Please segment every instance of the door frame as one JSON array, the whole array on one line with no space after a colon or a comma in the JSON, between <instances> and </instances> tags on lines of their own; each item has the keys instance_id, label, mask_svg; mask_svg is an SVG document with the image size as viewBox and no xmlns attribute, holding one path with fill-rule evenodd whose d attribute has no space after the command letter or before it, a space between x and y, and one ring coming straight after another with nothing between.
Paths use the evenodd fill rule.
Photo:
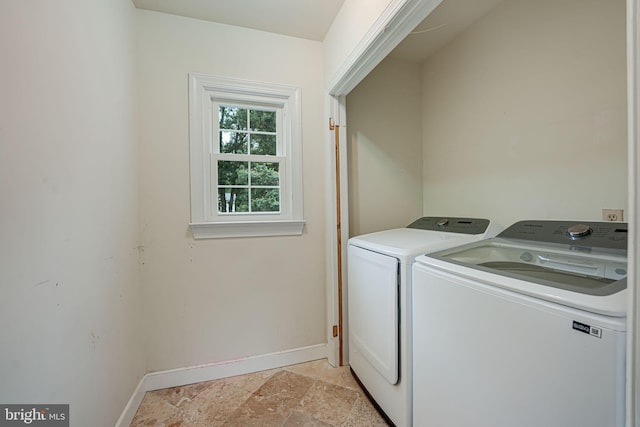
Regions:
<instances>
[{"instance_id":1,"label":"door frame","mask_svg":"<svg viewBox=\"0 0 640 427\"><path fill-rule=\"evenodd\" d=\"M342 142L340 147L341 215L341 235L342 271L338 272L338 264L335 171L336 158L334 148L335 135L328 127L325 135L327 163L327 218L326 222L327 236L327 332L327 351L329 363L335 366L348 363L348 317L346 293L346 250L349 233L348 220L347 139L346 96L421 22L444 0L392 0L380 16L350 54L327 87L325 106L327 117L331 118L334 124L338 124L339 138ZM338 282L343 283L342 301L338 302ZM338 326L342 333L337 337L333 336L333 326ZM343 309L340 318L340 305ZM343 324L338 324L341 317ZM337 279L340 273L342 280Z\"/></svg>"}]
</instances>

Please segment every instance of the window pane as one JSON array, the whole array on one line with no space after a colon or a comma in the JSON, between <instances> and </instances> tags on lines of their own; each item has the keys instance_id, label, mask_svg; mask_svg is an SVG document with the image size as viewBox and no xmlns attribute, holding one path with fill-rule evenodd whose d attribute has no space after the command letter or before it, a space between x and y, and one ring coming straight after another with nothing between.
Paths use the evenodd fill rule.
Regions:
<instances>
[{"instance_id":1,"label":"window pane","mask_svg":"<svg viewBox=\"0 0 640 427\"><path fill-rule=\"evenodd\" d=\"M250 128L252 131L269 132L276 132L276 111L271 111L251 110L250 115Z\"/></svg>"},{"instance_id":2,"label":"window pane","mask_svg":"<svg viewBox=\"0 0 640 427\"><path fill-rule=\"evenodd\" d=\"M279 186L279 164L275 163L253 162L251 165L251 186Z\"/></svg>"},{"instance_id":3,"label":"window pane","mask_svg":"<svg viewBox=\"0 0 640 427\"><path fill-rule=\"evenodd\" d=\"M280 189L275 189L255 188L251 190L251 212L279 212L280 208Z\"/></svg>"},{"instance_id":4,"label":"window pane","mask_svg":"<svg viewBox=\"0 0 640 427\"><path fill-rule=\"evenodd\" d=\"M276 135L269 135L251 134L251 154L268 155L277 155L276 140Z\"/></svg>"},{"instance_id":5,"label":"window pane","mask_svg":"<svg viewBox=\"0 0 640 427\"><path fill-rule=\"evenodd\" d=\"M218 161L218 186L241 185L248 185L248 162L226 161Z\"/></svg>"},{"instance_id":6,"label":"window pane","mask_svg":"<svg viewBox=\"0 0 640 427\"><path fill-rule=\"evenodd\" d=\"M247 134L243 133L226 131L220 131L220 153L248 154L248 141Z\"/></svg>"},{"instance_id":7,"label":"window pane","mask_svg":"<svg viewBox=\"0 0 640 427\"><path fill-rule=\"evenodd\" d=\"M218 213L244 212L248 212L248 189L244 188L225 187L221 188L218 188Z\"/></svg>"},{"instance_id":8,"label":"window pane","mask_svg":"<svg viewBox=\"0 0 640 427\"><path fill-rule=\"evenodd\" d=\"M219 129L238 130L247 130L247 109L229 106L219 106Z\"/></svg>"}]
</instances>

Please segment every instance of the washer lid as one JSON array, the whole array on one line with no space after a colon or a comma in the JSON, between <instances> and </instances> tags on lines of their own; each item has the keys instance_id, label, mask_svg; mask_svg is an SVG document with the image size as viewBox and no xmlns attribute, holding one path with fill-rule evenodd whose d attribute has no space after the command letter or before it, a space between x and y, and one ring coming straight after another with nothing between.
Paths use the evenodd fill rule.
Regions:
<instances>
[{"instance_id":1,"label":"washer lid","mask_svg":"<svg viewBox=\"0 0 640 427\"><path fill-rule=\"evenodd\" d=\"M493 261L478 264L478 266L499 271L502 274L512 277L526 279L543 285L550 284L556 287L576 292L593 295L610 295L620 291L626 287L626 281L622 280L615 280L596 276L592 276L558 270L551 268L517 262L501 261Z\"/></svg>"},{"instance_id":2,"label":"washer lid","mask_svg":"<svg viewBox=\"0 0 640 427\"><path fill-rule=\"evenodd\" d=\"M418 255L439 250L489 237L495 236L500 228L487 219L449 218L449 226L439 226L438 222L442 221L444 217L423 217L404 228L392 229L356 236L349 239L349 244L399 258L404 261L410 260Z\"/></svg>"},{"instance_id":3,"label":"washer lid","mask_svg":"<svg viewBox=\"0 0 640 427\"><path fill-rule=\"evenodd\" d=\"M417 258L418 264L423 264L480 282L550 301L596 313L614 316L626 316L626 296L627 256L619 251L611 249L594 249L590 251L572 250L560 245L510 240L496 237L428 254Z\"/></svg>"},{"instance_id":4,"label":"washer lid","mask_svg":"<svg viewBox=\"0 0 640 427\"><path fill-rule=\"evenodd\" d=\"M348 240L349 245L357 246L366 249L378 252L404 260L409 260L418 255L459 245L480 239L484 235L471 235L405 228L387 230L354 237Z\"/></svg>"},{"instance_id":5,"label":"washer lid","mask_svg":"<svg viewBox=\"0 0 640 427\"><path fill-rule=\"evenodd\" d=\"M532 244L517 244L501 238L496 238L429 255L432 257L481 270L574 292L598 296L611 295L626 288L627 262L625 257L603 250L596 253L588 252L561 250L557 247Z\"/></svg>"}]
</instances>

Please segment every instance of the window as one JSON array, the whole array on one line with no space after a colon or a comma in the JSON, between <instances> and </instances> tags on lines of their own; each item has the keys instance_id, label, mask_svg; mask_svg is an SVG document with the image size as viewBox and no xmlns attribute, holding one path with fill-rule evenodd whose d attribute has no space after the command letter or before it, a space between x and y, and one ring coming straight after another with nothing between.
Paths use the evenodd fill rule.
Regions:
<instances>
[{"instance_id":1,"label":"window","mask_svg":"<svg viewBox=\"0 0 640 427\"><path fill-rule=\"evenodd\" d=\"M285 158L278 155L280 143L282 131L279 125L282 119L280 110L248 105L229 105L214 103L214 111L218 111L218 126L214 133L218 135L219 146L217 152L213 155L217 169L218 215L244 212L249 213L280 213L280 165Z\"/></svg>"},{"instance_id":2,"label":"window","mask_svg":"<svg viewBox=\"0 0 640 427\"><path fill-rule=\"evenodd\" d=\"M300 125L300 89L291 87L207 76L198 74L190 74L190 155L191 177L191 228L195 238L207 238L280 235L300 235L304 224L302 212L301 132Z\"/></svg>"}]
</instances>

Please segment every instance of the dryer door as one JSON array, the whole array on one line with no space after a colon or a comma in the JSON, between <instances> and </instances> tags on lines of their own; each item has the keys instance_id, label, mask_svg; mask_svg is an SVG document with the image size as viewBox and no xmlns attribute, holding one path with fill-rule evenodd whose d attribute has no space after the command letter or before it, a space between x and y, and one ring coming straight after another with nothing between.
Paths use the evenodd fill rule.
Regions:
<instances>
[{"instance_id":1,"label":"dryer door","mask_svg":"<svg viewBox=\"0 0 640 427\"><path fill-rule=\"evenodd\" d=\"M398 380L398 272L398 259L350 245L348 249L348 295L349 329L351 345L357 347L351 350L360 352L390 384L396 384Z\"/></svg>"}]
</instances>

